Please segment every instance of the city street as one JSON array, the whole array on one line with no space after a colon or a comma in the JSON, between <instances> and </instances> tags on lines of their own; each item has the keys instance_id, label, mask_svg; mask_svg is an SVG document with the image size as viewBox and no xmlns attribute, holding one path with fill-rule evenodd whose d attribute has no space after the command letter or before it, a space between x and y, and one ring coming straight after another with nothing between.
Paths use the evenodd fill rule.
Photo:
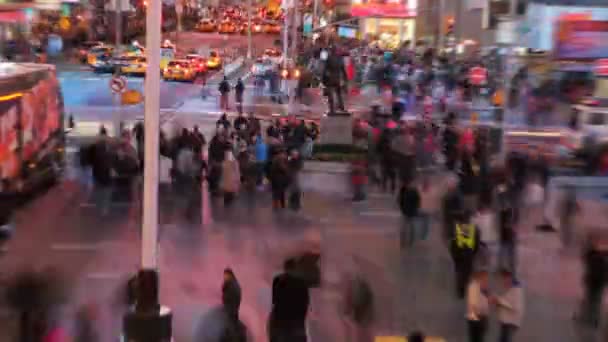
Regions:
<instances>
[{"instance_id":1,"label":"city street","mask_svg":"<svg viewBox=\"0 0 608 342\"><path fill-rule=\"evenodd\" d=\"M320 252L323 283L322 289L314 289L309 320L309 333L313 342L347 341L348 325L343 313L344 276L360 273L370 284L374 294L375 323L372 328L374 335L401 335L416 328L451 341L465 341L464 303L454 299L451 261L439 236L440 227L434 224L430 239L400 254L397 234L401 219L393 196L373 191L368 202L354 205L344 198L329 197L316 193L304 193L302 212L272 213L269 193L259 193L252 211L243 197L228 211L219 203L203 202L200 212L191 220L186 218L182 197L166 193L161 196L161 233L160 242L161 302L174 310L174 337L176 341L214 341L221 328L222 316L220 312L222 271L227 266L234 270L243 290L241 317L254 341L266 341L266 321L270 307L270 283L285 259L306 252ZM103 217L94 205L89 175L73 168L62 183L17 213L17 228L15 236L4 248L0 264L6 276L29 266L36 268L53 267L66 278L71 301L62 316L68 326L75 309L85 303L98 303L103 313L97 323L105 341L112 341L120 330L121 294L127 280L138 268L140 245L140 217L138 201L113 200L110 214ZM532 231L535 213L522 226L519 253L521 279L526 291L526 314L517 341L594 341L588 331L578 328L571 320L581 297L581 268L577 252L562 254L556 234ZM585 203L583 213L577 219L577 227L583 228L605 208L593 203ZM3 308L3 331L14 331L15 317ZM443 176L437 176L433 190L438 199L442 188ZM0 341L11 341L4 333ZM491 337L497 332L492 322Z\"/></svg>"}]
</instances>

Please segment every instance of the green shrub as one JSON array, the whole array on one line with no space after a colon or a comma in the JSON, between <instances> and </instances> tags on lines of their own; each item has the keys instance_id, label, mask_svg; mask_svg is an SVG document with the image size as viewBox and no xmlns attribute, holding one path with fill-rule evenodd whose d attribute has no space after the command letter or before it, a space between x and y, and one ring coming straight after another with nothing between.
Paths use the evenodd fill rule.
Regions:
<instances>
[{"instance_id":1,"label":"green shrub","mask_svg":"<svg viewBox=\"0 0 608 342\"><path fill-rule=\"evenodd\" d=\"M313 150L313 154L311 159L316 161L339 162L350 162L359 159L364 158L368 151L364 148L352 145L334 144L324 144L322 145L315 145Z\"/></svg>"}]
</instances>

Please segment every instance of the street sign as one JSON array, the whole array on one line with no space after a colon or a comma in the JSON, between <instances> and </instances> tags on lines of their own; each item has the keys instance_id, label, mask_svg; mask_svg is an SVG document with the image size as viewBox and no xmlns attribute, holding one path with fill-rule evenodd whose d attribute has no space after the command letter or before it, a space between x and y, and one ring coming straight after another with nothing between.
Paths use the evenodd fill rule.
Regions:
<instances>
[{"instance_id":1,"label":"street sign","mask_svg":"<svg viewBox=\"0 0 608 342\"><path fill-rule=\"evenodd\" d=\"M481 67L474 67L470 69L469 74L469 79L471 83L471 84L476 85L478 86L486 83L487 77L487 71L485 68Z\"/></svg>"},{"instance_id":2,"label":"street sign","mask_svg":"<svg viewBox=\"0 0 608 342\"><path fill-rule=\"evenodd\" d=\"M125 90L121 95L121 104L124 105L132 105L140 103L143 101L143 97L141 93L137 90L129 89L130 90Z\"/></svg>"},{"instance_id":3,"label":"street sign","mask_svg":"<svg viewBox=\"0 0 608 342\"><path fill-rule=\"evenodd\" d=\"M596 76L601 76L605 77L608 76L608 59L600 59L596 61L594 70Z\"/></svg>"},{"instance_id":4,"label":"street sign","mask_svg":"<svg viewBox=\"0 0 608 342\"><path fill-rule=\"evenodd\" d=\"M113 93L122 93L126 87L126 83L127 83L126 79L124 77L116 76L111 78L110 83L110 87Z\"/></svg>"}]
</instances>

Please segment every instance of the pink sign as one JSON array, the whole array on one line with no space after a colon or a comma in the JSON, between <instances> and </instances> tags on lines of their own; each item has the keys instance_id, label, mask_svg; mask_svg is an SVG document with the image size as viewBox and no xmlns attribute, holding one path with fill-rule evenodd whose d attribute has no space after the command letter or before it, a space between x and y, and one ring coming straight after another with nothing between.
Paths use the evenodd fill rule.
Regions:
<instances>
[{"instance_id":1,"label":"pink sign","mask_svg":"<svg viewBox=\"0 0 608 342\"><path fill-rule=\"evenodd\" d=\"M355 17L376 17L399 18L410 18L416 16L416 12L414 9L408 8L407 4L397 3L353 3L351 6L351 15Z\"/></svg>"}]
</instances>

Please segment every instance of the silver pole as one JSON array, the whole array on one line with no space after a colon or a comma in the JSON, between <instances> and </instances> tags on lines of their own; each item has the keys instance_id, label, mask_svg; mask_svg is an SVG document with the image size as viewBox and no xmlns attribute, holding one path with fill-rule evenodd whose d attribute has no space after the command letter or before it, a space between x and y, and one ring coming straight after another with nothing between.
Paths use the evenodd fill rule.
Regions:
<instances>
[{"instance_id":1,"label":"silver pole","mask_svg":"<svg viewBox=\"0 0 608 342\"><path fill-rule=\"evenodd\" d=\"M313 4L312 23L312 28L313 30L317 28L318 24L318 16L319 0L314 0Z\"/></svg>"},{"instance_id":2,"label":"silver pole","mask_svg":"<svg viewBox=\"0 0 608 342\"><path fill-rule=\"evenodd\" d=\"M298 21L299 12L297 4L295 5L293 9L293 15L291 31L292 40L291 44L292 58L294 59L294 63L298 55L297 47L298 37L298 31L299 19Z\"/></svg>"},{"instance_id":3,"label":"silver pole","mask_svg":"<svg viewBox=\"0 0 608 342\"><path fill-rule=\"evenodd\" d=\"M247 55L247 59L251 60L252 58L252 24L251 20L252 12L252 0L247 0L247 10L248 30L248 36Z\"/></svg>"},{"instance_id":4,"label":"silver pole","mask_svg":"<svg viewBox=\"0 0 608 342\"><path fill-rule=\"evenodd\" d=\"M158 266L157 258L158 252L158 217L159 213L158 202L159 151L160 77L161 19L161 0L149 0L146 23L146 45L147 65L144 89L145 93L145 118L144 122L145 134L144 173L143 204L142 251L142 269L147 270L156 270Z\"/></svg>"},{"instance_id":5,"label":"silver pole","mask_svg":"<svg viewBox=\"0 0 608 342\"><path fill-rule=\"evenodd\" d=\"M121 0L115 0L115 18L116 22L115 25L116 35L115 39L116 43L116 49L119 53L120 51L120 47L122 43L122 11L121 13L122 7Z\"/></svg>"},{"instance_id":6,"label":"silver pole","mask_svg":"<svg viewBox=\"0 0 608 342\"><path fill-rule=\"evenodd\" d=\"M289 12L291 9L288 8L285 17L284 21L283 42L283 68L286 68L287 66L288 44L289 36L290 13Z\"/></svg>"},{"instance_id":7,"label":"silver pole","mask_svg":"<svg viewBox=\"0 0 608 342\"><path fill-rule=\"evenodd\" d=\"M438 52L445 47L445 33L446 35L445 28L445 0L437 0L439 1L438 16L439 27L438 28Z\"/></svg>"}]
</instances>

